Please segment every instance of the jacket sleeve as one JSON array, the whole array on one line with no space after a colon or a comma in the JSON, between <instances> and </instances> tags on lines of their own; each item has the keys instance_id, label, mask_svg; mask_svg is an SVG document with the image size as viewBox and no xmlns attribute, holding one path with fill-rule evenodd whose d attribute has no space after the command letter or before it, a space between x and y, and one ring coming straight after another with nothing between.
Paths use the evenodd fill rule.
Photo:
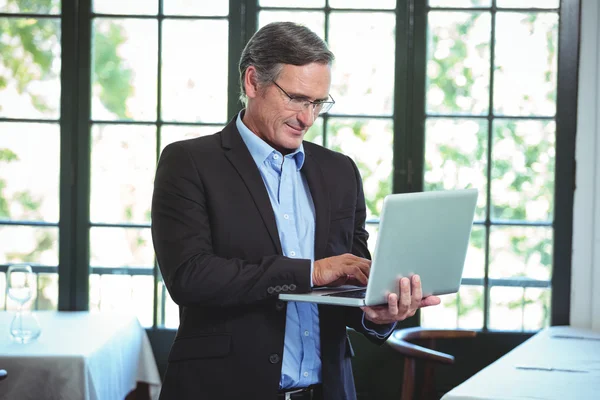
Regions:
<instances>
[{"instance_id":1,"label":"jacket sleeve","mask_svg":"<svg viewBox=\"0 0 600 400\"><path fill-rule=\"evenodd\" d=\"M189 151L181 141L168 146L163 150L156 171L151 209L152 223L151 227L153 243L159 267L168 290L175 303L186 306L198 305L227 307L253 303L272 297L276 297L281 290L291 293L310 292L310 260L293 259L278 255L266 256L254 263L234 258L226 258L214 254L212 243L210 213L207 204L203 182Z\"/></svg>"},{"instance_id":2,"label":"jacket sleeve","mask_svg":"<svg viewBox=\"0 0 600 400\"><path fill-rule=\"evenodd\" d=\"M368 249L367 243L369 235L365 228L366 220L366 206L361 176L356 164L350 159L356 181L358 195L357 196L355 220L352 249L352 254L365 258L371 259L371 255ZM347 315L346 318L347 326L361 333L371 341L380 344L384 342L390 336L396 324L376 325L364 320L364 312L359 308L351 307L345 307ZM366 322L371 329L367 329Z\"/></svg>"}]
</instances>

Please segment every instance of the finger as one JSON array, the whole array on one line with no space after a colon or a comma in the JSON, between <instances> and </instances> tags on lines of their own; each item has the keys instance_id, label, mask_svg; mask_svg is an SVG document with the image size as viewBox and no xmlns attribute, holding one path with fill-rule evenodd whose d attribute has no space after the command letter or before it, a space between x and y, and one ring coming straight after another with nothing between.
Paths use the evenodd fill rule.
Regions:
<instances>
[{"instance_id":1,"label":"finger","mask_svg":"<svg viewBox=\"0 0 600 400\"><path fill-rule=\"evenodd\" d=\"M422 287L420 277L419 275L414 275L411 280L412 286L412 300L411 304L415 307L417 307L421 304L422 296Z\"/></svg>"},{"instance_id":2,"label":"finger","mask_svg":"<svg viewBox=\"0 0 600 400\"><path fill-rule=\"evenodd\" d=\"M441 303L441 299L439 297L435 296L430 296L423 298L421 301L421 307L425 307L438 305Z\"/></svg>"},{"instance_id":3,"label":"finger","mask_svg":"<svg viewBox=\"0 0 600 400\"><path fill-rule=\"evenodd\" d=\"M391 293L388 297L388 311L390 315L394 317L398 315L399 311L398 304L398 297L395 293Z\"/></svg>"},{"instance_id":4,"label":"finger","mask_svg":"<svg viewBox=\"0 0 600 400\"><path fill-rule=\"evenodd\" d=\"M409 279L405 277L401 279L400 284L400 307L402 310L406 309L410 306L411 302L410 283Z\"/></svg>"},{"instance_id":5,"label":"finger","mask_svg":"<svg viewBox=\"0 0 600 400\"><path fill-rule=\"evenodd\" d=\"M360 285L367 285L368 281L368 275L365 275L362 271L358 270L353 273L353 275L354 279L360 283Z\"/></svg>"},{"instance_id":6,"label":"finger","mask_svg":"<svg viewBox=\"0 0 600 400\"><path fill-rule=\"evenodd\" d=\"M348 274L353 276L357 280L363 284L366 285L368 281L369 274L370 268L366 263L361 262L350 267L347 271Z\"/></svg>"},{"instance_id":7,"label":"finger","mask_svg":"<svg viewBox=\"0 0 600 400\"><path fill-rule=\"evenodd\" d=\"M375 318L377 314L377 312L371 307L365 306L367 307L360 307L363 311L367 319L373 321Z\"/></svg>"}]
</instances>

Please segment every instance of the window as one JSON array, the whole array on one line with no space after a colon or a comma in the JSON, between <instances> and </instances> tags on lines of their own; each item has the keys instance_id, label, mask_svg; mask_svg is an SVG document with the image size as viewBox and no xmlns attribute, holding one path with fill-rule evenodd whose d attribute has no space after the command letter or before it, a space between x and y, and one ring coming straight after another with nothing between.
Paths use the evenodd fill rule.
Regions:
<instances>
[{"instance_id":1,"label":"window","mask_svg":"<svg viewBox=\"0 0 600 400\"><path fill-rule=\"evenodd\" d=\"M337 102L329 112L321 116L307 134L305 139L348 155L355 161L361 172L367 205L367 229L370 234L369 247L373 252L377 234L378 222L385 195L392 193L394 116L394 105L396 4L395 0L376 2L377 7L372 7L372 2L362 1L330 1L327 9L324 1L282 1L260 0L258 12L259 28L273 21L290 20L307 26L327 41L336 58L332 70L332 93Z\"/></svg>"},{"instance_id":2,"label":"window","mask_svg":"<svg viewBox=\"0 0 600 400\"><path fill-rule=\"evenodd\" d=\"M18 304L6 296L6 271L8 266L14 264L30 264L36 276L36 294L30 306L43 310L55 310L58 305L58 286L59 188L61 144L60 129L61 22L60 2L51 0L23 3L16 0L0 0L0 275L0 309L14 310Z\"/></svg>"},{"instance_id":3,"label":"window","mask_svg":"<svg viewBox=\"0 0 600 400\"><path fill-rule=\"evenodd\" d=\"M474 187L479 190L479 200L461 289L457 295L443 296L443 306L422 311L422 325L437 327L501 330L537 330L550 324L556 136L557 65L559 1L510 1L506 0L469 2L432 0L427 11L427 34L425 136L424 190Z\"/></svg>"},{"instance_id":4,"label":"window","mask_svg":"<svg viewBox=\"0 0 600 400\"><path fill-rule=\"evenodd\" d=\"M91 21L92 34L91 120L90 273L90 289L89 306L92 311L127 310L136 313L142 325L149 327L156 325L177 328L180 315L157 274L150 232L150 206L155 168L160 152L170 142L217 132L227 122L228 46L228 2L158 1L151 2L96 0L93 5Z\"/></svg>"},{"instance_id":5,"label":"window","mask_svg":"<svg viewBox=\"0 0 600 400\"><path fill-rule=\"evenodd\" d=\"M569 281L555 280L556 275L570 276L570 213L555 213L560 198L564 207L572 208L573 176L568 169L573 160L574 116L558 117L575 107L566 72L560 82L560 62L571 62L567 50L577 47L577 33L560 27L576 24L575 13L562 13L565 5L573 9L578 3L571 0L432 0L426 2L411 0L238 0L211 2L184 0L81 0L78 6L57 0L0 0L0 292L0 310L15 307L5 296L5 272L9 264L26 263L33 265L38 285L34 309L131 310L145 327L178 327L178 309L168 296L155 261L150 234L150 203L156 162L163 148L173 141L215 133L240 109L237 63L244 45L257 28L276 20L292 20L306 25L327 41L336 56L331 92L336 100L334 108L317 120L305 139L348 154L356 161L363 177L368 213L367 227L374 247L383 199L388 193L475 187L481 192L461 291L455 296L444 296L444 305L421 312L421 323L425 326L527 331L547 326L553 317L568 318L568 309L553 310L555 299L570 294Z\"/></svg>"}]
</instances>

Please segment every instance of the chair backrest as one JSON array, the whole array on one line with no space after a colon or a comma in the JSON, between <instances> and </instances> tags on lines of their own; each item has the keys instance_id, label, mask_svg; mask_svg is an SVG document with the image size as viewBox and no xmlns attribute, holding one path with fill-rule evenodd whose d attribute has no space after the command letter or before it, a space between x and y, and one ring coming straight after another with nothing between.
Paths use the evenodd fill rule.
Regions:
<instances>
[{"instance_id":1,"label":"chair backrest","mask_svg":"<svg viewBox=\"0 0 600 400\"><path fill-rule=\"evenodd\" d=\"M416 364L417 360L421 360L425 363L423 371L424 372L422 392L418 398L426 400L436 398L434 387L434 368L435 364L454 364L454 356L435 350L435 341L439 339L444 339L471 338L476 336L477 332L466 330L436 330L417 328L398 329L390 336L386 342L388 345L405 357L404 364L404 371L401 400L413 400L415 391L416 373ZM415 342L423 343L426 347L413 343Z\"/></svg>"}]
</instances>

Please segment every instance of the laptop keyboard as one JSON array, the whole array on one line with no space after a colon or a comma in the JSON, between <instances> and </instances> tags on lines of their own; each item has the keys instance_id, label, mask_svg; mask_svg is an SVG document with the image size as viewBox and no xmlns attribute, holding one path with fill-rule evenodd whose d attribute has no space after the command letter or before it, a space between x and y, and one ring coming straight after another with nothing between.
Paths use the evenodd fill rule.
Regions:
<instances>
[{"instance_id":1,"label":"laptop keyboard","mask_svg":"<svg viewBox=\"0 0 600 400\"><path fill-rule=\"evenodd\" d=\"M323 296L341 297L350 298L364 298L366 294L366 289L361 289L360 290L342 291L344 292L331 293Z\"/></svg>"}]
</instances>

